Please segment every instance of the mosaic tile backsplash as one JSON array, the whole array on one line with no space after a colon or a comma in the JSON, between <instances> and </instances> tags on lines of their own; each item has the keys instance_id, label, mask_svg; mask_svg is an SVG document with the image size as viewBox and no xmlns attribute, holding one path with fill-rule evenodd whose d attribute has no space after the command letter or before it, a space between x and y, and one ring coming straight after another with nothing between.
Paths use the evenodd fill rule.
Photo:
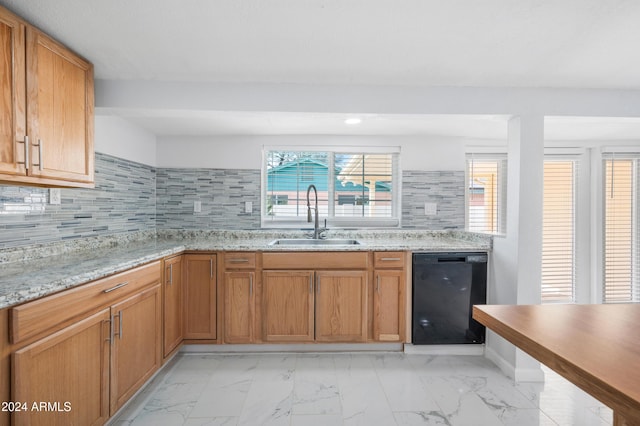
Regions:
<instances>
[{"instance_id":1,"label":"mosaic tile backsplash","mask_svg":"<svg viewBox=\"0 0 640 426\"><path fill-rule=\"evenodd\" d=\"M465 171L403 171L402 190L402 228L439 230L450 229L464 229L465 225ZM437 204L437 215L425 215L425 202Z\"/></svg>"},{"instance_id":2,"label":"mosaic tile backsplash","mask_svg":"<svg viewBox=\"0 0 640 426\"><path fill-rule=\"evenodd\" d=\"M61 205L49 205L49 189L0 185L0 249L90 237L96 237L128 232L183 229L191 230L226 229L260 229L260 170L159 168L152 167L96 152L96 189L61 189L62 201ZM464 229L464 172L442 172L404 171L402 190L402 227L409 229ZM424 215L424 202L437 202L438 212L435 216ZM194 201L200 201L202 211L194 214ZM252 202L252 212L244 213L246 201Z\"/></svg>"},{"instance_id":3,"label":"mosaic tile backsplash","mask_svg":"<svg viewBox=\"0 0 640 426\"><path fill-rule=\"evenodd\" d=\"M155 230L156 198L156 168L96 152L95 163L95 177L96 187L92 189L61 189L61 205L49 205L49 189L43 188L12 186L0 186L0 248L4 248L61 241L86 237L102 236L135 231Z\"/></svg>"},{"instance_id":4,"label":"mosaic tile backsplash","mask_svg":"<svg viewBox=\"0 0 640 426\"><path fill-rule=\"evenodd\" d=\"M159 168L157 172L157 229L260 229L260 170L216 169ZM252 202L252 213L244 213L244 206L247 201ZM194 201L201 202L201 212L194 213Z\"/></svg>"}]
</instances>

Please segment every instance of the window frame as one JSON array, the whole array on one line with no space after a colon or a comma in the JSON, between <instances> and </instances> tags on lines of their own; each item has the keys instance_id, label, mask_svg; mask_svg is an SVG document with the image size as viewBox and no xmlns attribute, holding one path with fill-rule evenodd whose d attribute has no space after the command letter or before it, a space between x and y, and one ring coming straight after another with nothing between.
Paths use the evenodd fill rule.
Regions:
<instances>
[{"instance_id":1,"label":"window frame","mask_svg":"<svg viewBox=\"0 0 640 426\"><path fill-rule=\"evenodd\" d=\"M402 212L401 203L401 169L400 158L401 150L399 146L368 146L364 147L352 146L299 146L263 145L262 151L261 174L261 228L268 229L281 228L304 229L314 226L306 221L306 215L301 215L297 217L275 217L267 214L267 201L271 194L268 193L268 169L267 165L269 153L275 151L302 152L321 152L328 153L328 166L329 170L327 186L328 198L328 212L326 216L320 215L321 227L326 218L327 225L336 228L400 228ZM334 164L335 154L392 154L392 199L391 204L392 216L385 218L355 217L335 217L335 210L338 200L335 193L335 183Z\"/></svg>"}]
</instances>

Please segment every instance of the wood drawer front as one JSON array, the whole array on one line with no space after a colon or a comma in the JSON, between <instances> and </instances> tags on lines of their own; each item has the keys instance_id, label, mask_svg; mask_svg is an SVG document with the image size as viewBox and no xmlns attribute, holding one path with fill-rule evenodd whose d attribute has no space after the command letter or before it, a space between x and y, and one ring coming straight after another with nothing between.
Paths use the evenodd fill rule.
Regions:
<instances>
[{"instance_id":1,"label":"wood drawer front","mask_svg":"<svg viewBox=\"0 0 640 426\"><path fill-rule=\"evenodd\" d=\"M256 265L256 254L251 252L225 252L224 255L224 263L225 269L255 269Z\"/></svg>"},{"instance_id":2,"label":"wood drawer front","mask_svg":"<svg viewBox=\"0 0 640 426\"><path fill-rule=\"evenodd\" d=\"M405 252L374 252L374 267L378 269L391 268L403 268L405 265Z\"/></svg>"},{"instance_id":3,"label":"wood drawer front","mask_svg":"<svg viewBox=\"0 0 640 426\"><path fill-rule=\"evenodd\" d=\"M356 252L267 252L263 253L263 269L366 269L368 266L368 253L364 251Z\"/></svg>"},{"instance_id":4,"label":"wood drawer front","mask_svg":"<svg viewBox=\"0 0 640 426\"><path fill-rule=\"evenodd\" d=\"M95 309L106 306L123 297L149 285L161 282L161 261L155 262L104 278L83 285L15 307L11 309L11 339L13 343L17 343L51 329L60 329L72 322L78 316Z\"/></svg>"}]
</instances>

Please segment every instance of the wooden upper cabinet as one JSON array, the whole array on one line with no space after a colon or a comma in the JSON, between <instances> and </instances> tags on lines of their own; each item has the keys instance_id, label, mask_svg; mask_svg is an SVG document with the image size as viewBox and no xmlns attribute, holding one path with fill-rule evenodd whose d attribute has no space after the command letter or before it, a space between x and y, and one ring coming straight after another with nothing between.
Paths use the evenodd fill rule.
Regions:
<instances>
[{"instance_id":1,"label":"wooden upper cabinet","mask_svg":"<svg viewBox=\"0 0 640 426\"><path fill-rule=\"evenodd\" d=\"M313 289L314 271L264 271L262 277L262 292L263 308L262 315L263 335L264 341L281 342L287 342L300 341L305 342L314 340L314 298Z\"/></svg>"},{"instance_id":2,"label":"wooden upper cabinet","mask_svg":"<svg viewBox=\"0 0 640 426\"><path fill-rule=\"evenodd\" d=\"M317 271L316 276L316 302L315 335L317 341L340 342L360 342L366 340L367 296L367 271Z\"/></svg>"},{"instance_id":3,"label":"wooden upper cabinet","mask_svg":"<svg viewBox=\"0 0 640 426\"><path fill-rule=\"evenodd\" d=\"M25 115L26 101L25 44L25 25L16 17L0 6L0 174L11 175L26 175L26 170L24 166L25 150L24 143L26 119Z\"/></svg>"},{"instance_id":4,"label":"wooden upper cabinet","mask_svg":"<svg viewBox=\"0 0 640 426\"><path fill-rule=\"evenodd\" d=\"M33 27L27 27L27 134L30 139L31 158L32 168L29 172L35 176L70 181L92 183L94 178L93 117L94 102L93 95L93 66Z\"/></svg>"},{"instance_id":5,"label":"wooden upper cabinet","mask_svg":"<svg viewBox=\"0 0 640 426\"><path fill-rule=\"evenodd\" d=\"M45 186L94 187L94 94L93 65L5 9L0 8L0 183L7 183Z\"/></svg>"}]
</instances>

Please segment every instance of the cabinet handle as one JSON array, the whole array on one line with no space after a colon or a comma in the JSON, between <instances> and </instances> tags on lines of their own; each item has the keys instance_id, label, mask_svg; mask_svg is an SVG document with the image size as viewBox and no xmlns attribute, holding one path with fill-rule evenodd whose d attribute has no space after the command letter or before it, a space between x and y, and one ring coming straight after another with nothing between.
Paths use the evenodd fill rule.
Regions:
<instances>
[{"instance_id":1,"label":"cabinet handle","mask_svg":"<svg viewBox=\"0 0 640 426\"><path fill-rule=\"evenodd\" d=\"M251 298L253 291L253 275L250 275L249 277L250 283L249 291L249 295Z\"/></svg>"},{"instance_id":2,"label":"cabinet handle","mask_svg":"<svg viewBox=\"0 0 640 426\"><path fill-rule=\"evenodd\" d=\"M127 282L123 282L111 288L104 290L103 289L103 293L108 293L118 289L127 285L129 283Z\"/></svg>"},{"instance_id":3,"label":"cabinet handle","mask_svg":"<svg viewBox=\"0 0 640 426\"><path fill-rule=\"evenodd\" d=\"M211 257L210 259L210 277L212 280L213 276L213 261Z\"/></svg>"},{"instance_id":4,"label":"cabinet handle","mask_svg":"<svg viewBox=\"0 0 640 426\"><path fill-rule=\"evenodd\" d=\"M376 281L376 291L379 295L380 291L380 275L377 275L376 278L377 278Z\"/></svg>"},{"instance_id":5,"label":"cabinet handle","mask_svg":"<svg viewBox=\"0 0 640 426\"><path fill-rule=\"evenodd\" d=\"M119 322L119 334L118 332L119 340L123 339L122 338L123 322L122 315L122 311L120 311L118 312Z\"/></svg>"},{"instance_id":6,"label":"cabinet handle","mask_svg":"<svg viewBox=\"0 0 640 426\"><path fill-rule=\"evenodd\" d=\"M170 264L169 267L169 279L168 284L171 285L172 285L172 270L173 264Z\"/></svg>"},{"instance_id":7,"label":"cabinet handle","mask_svg":"<svg viewBox=\"0 0 640 426\"><path fill-rule=\"evenodd\" d=\"M113 322L114 324L115 315L111 315L111 341L113 342L115 335L118 335L120 341L122 338L122 311L118 311L118 318L119 322L118 327L118 333L114 333L114 327Z\"/></svg>"},{"instance_id":8,"label":"cabinet handle","mask_svg":"<svg viewBox=\"0 0 640 426\"><path fill-rule=\"evenodd\" d=\"M380 258L381 261L400 261L401 259L402 258L392 257L388 257L386 258Z\"/></svg>"},{"instance_id":9,"label":"cabinet handle","mask_svg":"<svg viewBox=\"0 0 640 426\"><path fill-rule=\"evenodd\" d=\"M21 143L24 144L24 158L25 158L24 162L17 162L17 164L24 164L26 170L30 169L29 168L30 163L29 158L29 138L26 134L23 141L17 141L17 143Z\"/></svg>"},{"instance_id":10,"label":"cabinet handle","mask_svg":"<svg viewBox=\"0 0 640 426\"><path fill-rule=\"evenodd\" d=\"M41 139L38 139L38 143L37 145L35 144L32 146L36 146L38 147L39 161L36 165L36 163L32 164L35 166L38 166L40 171L42 171L43 167L43 152L42 154L43 148L43 144Z\"/></svg>"},{"instance_id":11,"label":"cabinet handle","mask_svg":"<svg viewBox=\"0 0 640 426\"><path fill-rule=\"evenodd\" d=\"M245 263L249 262L249 259L245 258L235 258L227 260L231 263Z\"/></svg>"}]
</instances>

